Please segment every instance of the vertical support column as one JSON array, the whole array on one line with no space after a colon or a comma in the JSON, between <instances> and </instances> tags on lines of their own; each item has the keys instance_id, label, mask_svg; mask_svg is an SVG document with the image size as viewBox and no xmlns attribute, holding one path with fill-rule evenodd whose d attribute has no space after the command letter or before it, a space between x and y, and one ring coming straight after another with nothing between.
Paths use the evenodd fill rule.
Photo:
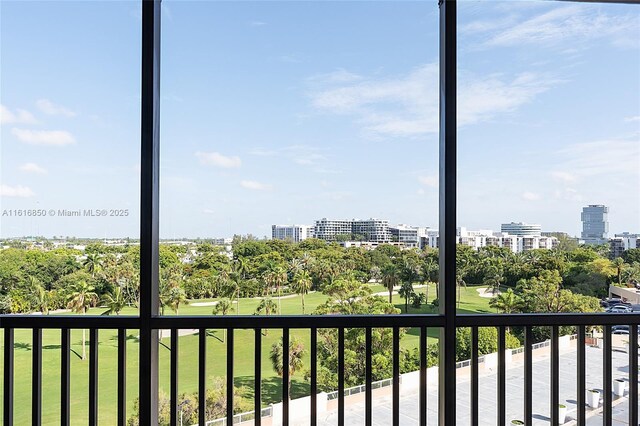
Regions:
<instances>
[{"instance_id":1,"label":"vertical support column","mask_svg":"<svg viewBox=\"0 0 640 426\"><path fill-rule=\"evenodd\" d=\"M533 370L532 355L533 331L531 326L526 326L525 330L524 353L524 370L525 374L524 385L524 422L526 426L532 426L533 414L533 403L532 405L533 397Z\"/></svg>"},{"instance_id":2,"label":"vertical support column","mask_svg":"<svg viewBox=\"0 0 640 426\"><path fill-rule=\"evenodd\" d=\"M586 356L585 352L586 338L586 333L585 326L578 326L577 369L577 426L586 426L586 400L585 396L586 390Z\"/></svg>"},{"instance_id":3,"label":"vertical support column","mask_svg":"<svg viewBox=\"0 0 640 426\"><path fill-rule=\"evenodd\" d=\"M32 425L37 426L41 425L42 413L42 329L34 328L32 332L32 402Z\"/></svg>"},{"instance_id":4,"label":"vertical support column","mask_svg":"<svg viewBox=\"0 0 640 426\"><path fill-rule=\"evenodd\" d=\"M551 368L550 381L551 385L550 400L551 425L559 424L559 405L560 401L559 384L560 369L559 362L559 329L557 325L551 327Z\"/></svg>"},{"instance_id":5,"label":"vertical support column","mask_svg":"<svg viewBox=\"0 0 640 426\"><path fill-rule=\"evenodd\" d=\"M141 119L141 203L140 226L140 339L139 362L139 423L143 425L156 426L158 422L158 331L152 328L152 319L159 314L158 280L159 276L159 137L160 89L160 30L161 4L160 0L142 0L142 50Z\"/></svg>"},{"instance_id":6,"label":"vertical support column","mask_svg":"<svg viewBox=\"0 0 640 426\"><path fill-rule=\"evenodd\" d=\"M4 328L4 367L3 400L3 425L9 426L13 426L14 390L14 329L10 328Z\"/></svg>"},{"instance_id":7,"label":"vertical support column","mask_svg":"<svg viewBox=\"0 0 640 426\"><path fill-rule=\"evenodd\" d=\"M439 393L438 422L440 426L452 425L456 423L456 382L455 378L456 342L456 317L455 294L456 256L456 99L456 77L457 73L456 54L456 0L439 0L440 12L440 107L439 130L439 279L440 290L439 313L444 316L445 324L439 334Z\"/></svg>"},{"instance_id":8,"label":"vertical support column","mask_svg":"<svg viewBox=\"0 0 640 426\"><path fill-rule=\"evenodd\" d=\"M90 337L89 341L90 345L89 356L89 424L94 425L98 423L98 343L98 329L92 328L89 333Z\"/></svg>"},{"instance_id":9,"label":"vertical support column","mask_svg":"<svg viewBox=\"0 0 640 426\"><path fill-rule=\"evenodd\" d=\"M61 330L61 376L60 403L61 407L60 426L70 426L70 378L70 330L66 328Z\"/></svg>"}]
</instances>

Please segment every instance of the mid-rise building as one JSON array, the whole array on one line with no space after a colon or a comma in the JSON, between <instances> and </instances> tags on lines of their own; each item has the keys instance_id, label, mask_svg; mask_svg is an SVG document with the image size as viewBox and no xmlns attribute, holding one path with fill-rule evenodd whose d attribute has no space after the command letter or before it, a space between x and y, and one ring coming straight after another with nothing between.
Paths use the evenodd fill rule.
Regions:
<instances>
[{"instance_id":1,"label":"mid-rise building","mask_svg":"<svg viewBox=\"0 0 640 426\"><path fill-rule=\"evenodd\" d=\"M583 208L581 215L582 229L581 238L585 244L602 244L607 242L609 228L608 223L608 216L609 208L603 205L590 205Z\"/></svg>"},{"instance_id":2,"label":"mid-rise building","mask_svg":"<svg viewBox=\"0 0 640 426\"><path fill-rule=\"evenodd\" d=\"M532 235L526 236L511 235L507 233L495 232L488 230L484 230L470 231L463 227L457 228L457 243L471 247L476 250L489 246L506 248L515 253L531 250L540 249L552 249L558 246L558 239L551 236ZM438 248L438 231L428 231L427 236L420 238L421 244L434 248Z\"/></svg>"},{"instance_id":3,"label":"mid-rise building","mask_svg":"<svg viewBox=\"0 0 640 426\"><path fill-rule=\"evenodd\" d=\"M626 232L619 234L615 234L615 237L609 240L610 248L610 256L614 259L621 256L627 250L636 248L640 248L640 234L633 234Z\"/></svg>"},{"instance_id":4,"label":"mid-rise building","mask_svg":"<svg viewBox=\"0 0 640 426\"><path fill-rule=\"evenodd\" d=\"M391 235L392 241L401 243L403 247L414 248L422 248L421 238L427 237L429 229L430 228L418 227L402 224L395 226L390 226L389 229Z\"/></svg>"},{"instance_id":5,"label":"mid-rise building","mask_svg":"<svg viewBox=\"0 0 640 426\"><path fill-rule=\"evenodd\" d=\"M310 225L297 225L272 225L272 239L286 240L294 242L299 242L308 238L312 238L314 235L314 227Z\"/></svg>"},{"instance_id":6,"label":"mid-rise building","mask_svg":"<svg viewBox=\"0 0 640 426\"><path fill-rule=\"evenodd\" d=\"M371 219L363 220L351 219L353 220L335 220L324 218L315 221L314 233L315 237L327 241L335 241L339 239L339 236L343 236L347 239L357 239L374 242L383 243L391 242L391 235L389 228L388 220Z\"/></svg>"},{"instance_id":7,"label":"mid-rise building","mask_svg":"<svg viewBox=\"0 0 640 426\"><path fill-rule=\"evenodd\" d=\"M501 224L501 232L511 235L520 236L541 236L541 225L537 224L529 224L521 222L512 222L510 223Z\"/></svg>"}]
</instances>

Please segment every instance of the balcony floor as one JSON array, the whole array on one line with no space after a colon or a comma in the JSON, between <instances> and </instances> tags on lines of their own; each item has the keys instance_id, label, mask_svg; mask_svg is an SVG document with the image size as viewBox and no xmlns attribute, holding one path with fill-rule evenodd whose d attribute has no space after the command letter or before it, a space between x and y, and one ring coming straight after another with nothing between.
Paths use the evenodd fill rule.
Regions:
<instances>
[{"instance_id":1,"label":"balcony floor","mask_svg":"<svg viewBox=\"0 0 640 426\"><path fill-rule=\"evenodd\" d=\"M550 358L547 350L534 350L533 373L533 399L534 425L549 425L550 375ZM577 367L575 346L560 352L560 402L567 406L567 424L572 424L576 416L576 373ZM512 356L512 360L507 366L507 423L512 419L521 419L523 415L524 383L524 372L522 354ZM495 426L497 410L497 371L483 370L481 364L479 384L480 406L480 425ZM602 389L603 365L601 348L586 347L587 369L586 381L587 389ZM458 380L457 425L470 425L469 390L468 369L462 368L458 370ZM418 393L416 388L408 392L401 392L400 417L400 425L418 425ZM387 426L391 423L392 403L390 386L384 396L374 397L373 412L373 424L379 426ZM362 397L347 397L346 401L345 414L345 425L364 425L364 403ZM612 366L613 378L627 379L628 367L628 356L626 352L612 351ZM614 397L613 405L614 425L628 425L628 398ZM429 385L428 402L429 424L437 425L437 381ZM319 424L324 426L337 425L337 411L333 410L319 416ZM587 409L588 425L603 425L600 410ZM295 425L309 424L305 421L293 421Z\"/></svg>"}]
</instances>

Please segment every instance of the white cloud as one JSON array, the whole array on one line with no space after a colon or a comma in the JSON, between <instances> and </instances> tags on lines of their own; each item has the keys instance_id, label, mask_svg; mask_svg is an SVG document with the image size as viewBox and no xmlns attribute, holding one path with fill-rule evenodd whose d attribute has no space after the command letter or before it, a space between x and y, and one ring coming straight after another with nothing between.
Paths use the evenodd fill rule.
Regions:
<instances>
[{"instance_id":1,"label":"white cloud","mask_svg":"<svg viewBox=\"0 0 640 426\"><path fill-rule=\"evenodd\" d=\"M21 164L20 169L21 171L29 173L42 174L46 174L47 170L40 166L35 163L26 163L22 165Z\"/></svg>"},{"instance_id":2,"label":"white cloud","mask_svg":"<svg viewBox=\"0 0 640 426\"><path fill-rule=\"evenodd\" d=\"M577 177L573 174L569 172L563 171L554 171L550 172L550 174L553 178L559 181L566 183L571 183L576 181Z\"/></svg>"},{"instance_id":3,"label":"white cloud","mask_svg":"<svg viewBox=\"0 0 640 426\"><path fill-rule=\"evenodd\" d=\"M44 113L48 115L59 115L67 117L76 117L77 113L63 106L54 103L47 99L40 99L36 101L36 106Z\"/></svg>"},{"instance_id":4,"label":"white cloud","mask_svg":"<svg viewBox=\"0 0 640 426\"><path fill-rule=\"evenodd\" d=\"M72 134L66 131L52 130L48 130L36 131L16 128L12 128L11 132L16 138L25 143L33 145L56 146L62 146L72 144L76 142Z\"/></svg>"},{"instance_id":5,"label":"white cloud","mask_svg":"<svg viewBox=\"0 0 640 426\"><path fill-rule=\"evenodd\" d=\"M323 90L317 90L311 94L312 105L318 109L327 113L353 116L365 132L373 136L414 136L438 132L438 105L439 69L437 64L426 64L403 76L385 79L366 79L350 84L327 84ZM559 82L556 78L533 73L523 73L509 77L497 74L481 77L463 71L459 73L458 104L458 125L462 126L488 120L499 114L512 112Z\"/></svg>"},{"instance_id":6,"label":"white cloud","mask_svg":"<svg viewBox=\"0 0 640 426\"><path fill-rule=\"evenodd\" d=\"M201 163L205 165L211 165L216 167L225 168L239 168L242 164L240 157L236 156L225 156L217 152L199 152L201 151L195 153L196 157L198 157Z\"/></svg>"},{"instance_id":7,"label":"white cloud","mask_svg":"<svg viewBox=\"0 0 640 426\"><path fill-rule=\"evenodd\" d=\"M636 136L635 138L605 140L574 144L557 152L559 155L566 158L559 168L563 170L569 170L578 179L600 175L626 174L637 177L640 164L640 137Z\"/></svg>"},{"instance_id":8,"label":"white cloud","mask_svg":"<svg viewBox=\"0 0 640 426\"><path fill-rule=\"evenodd\" d=\"M244 188L252 190L264 191L273 189L271 185L262 183L257 181L249 180L241 180L240 185Z\"/></svg>"},{"instance_id":9,"label":"white cloud","mask_svg":"<svg viewBox=\"0 0 640 426\"><path fill-rule=\"evenodd\" d=\"M250 151L250 155L269 157L275 156L277 155L286 158L299 165L309 166L313 166L325 161L327 159L320 148L306 145L293 145L281 148L270 150L258 148Z\"/></svg>"},{"instance_id":10,"label":"white cloud","mask_svg":"<svg viewBox=\"0 0 640 426\"><path fill-rule=\"evenodd\" d=\"M541 198L541 196L539 194L531 192L524 192L521 194L521 198L528 201L533 201L540 200Z\"/></svg>"},{"instance_id":11,"label":"white cloud","mask_svg":"<svg viewBox=\"0 0 640 426\"><path fill-rule=\"evenodd\" d=\"M21 198L27 198L31 197L35 195L33 191L29 187L21 186L23 185L12 186L1 184L0 187L0 196L4 197Z\"/></svg>"},{"instance_id":12,"label":"white cloud","mask_svg":"<svg viewBox=\"0 0 640 426\"><path fill-rule=\"evenodd\" d=\"M627 117L623 120L626 122L640 122L640 114L639 116L635 116Z\"/></svg>"},{"instance_id":13,"label":"white cloud","mask_svg":"<svg viewBox=\"0 0 640 426\"><path fill-rule=\"evenodd\" d=\"M312 83L319 83L323 84L330 83L345 83L357 81L362 79L363 77L357 74L348 71L344 69L340 68L335 71L327 73L319 74L309 77L307 80Z\"/></svg>"},{"instance_id":14,"label":"white cloud","mask_svg":"<svg viewBox=\"0 0 640 426\"><path fill-rule=\"evenodd\" d=\"M257 21L253 21L249 22L249 25L255 27L259 27L267 25L267 23L263 21L261 21L255 20Z\"/></svg>"},{"instance_id":15,"label":"white cloud","mask_svg":"<svg viewBox=\"0 0 640 426\"><path fill-rule=\"evenodd\" d=\"M23 109L17 109L14 111L12 111L3 105L0 104L0 124L36 124L38 123L34 116L28 111Z\"/></svg>"},{"instance_id":16,"label":"white cloud","mask_svg":"<svg viewBox=\"0 0 640 426\"><path fill-rule=\"evenodd\" d=\"M436 188L438 187L438 185L439 179L437 175L433 175L429 176L419 176L418 179L421 184L425 186Z\"/></svg>"},{"instance_id":17,"label":"white cloud","mask_svg":"<svg viewBox=\"0 0 640 426\"><path fill-rule=\"evenodd\" d=\"M595 39L609 39L615 46L624 47L638 46L637 39L638 18L632 15L616 15L604 13L600 7L577 5L562 7L555 7L538 15L507 26L497 25L493 26L481 21L464 26L469 30L479 32L483 30L494 33L488 35L486 46L520 46L524 44L542 44L546 46L557 45L564 48L574 41L574 46Z\"/></svg>"}]
</instances>

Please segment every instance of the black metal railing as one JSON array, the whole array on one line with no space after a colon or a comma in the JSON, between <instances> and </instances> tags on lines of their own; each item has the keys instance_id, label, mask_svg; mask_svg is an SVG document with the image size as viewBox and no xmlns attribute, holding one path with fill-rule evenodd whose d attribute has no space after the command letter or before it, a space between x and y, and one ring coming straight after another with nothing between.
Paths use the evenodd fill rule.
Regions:
<instances>
[{"instance_id":1,"label":"black metal railing","mask_svg":"<svg viewBox=\"0 0 640 426\"><path fill-rule=\"evenodd\" d=\"M289 348L290 330L308 328L310 343L310 375L309 424L318 425L317 411L318 329L337 329L338 359L337 419L339 425L345 425L345 330L359 328L365 330L365 425L373 424L372 351L372 328L392 329L392 362L391 425L400 425L400 328L416 328L419 332L419 425L427 425L427 331L444 327L444 318L438 315L372 315L367 316L296 316L266 317L247 316L209 317L155 317L151 323L156 333L161 329L171 329L170 383L171 425L179 425L178 376L178 361L179 329L198 329L198 425L205 425L213 419L206 418L206 371L207 329L226 329L226 425L234 423L234 334L239 329L251 329L254 333L254 411L259 414L262 409L261 390L262 378L262 331L269 329L282 330L283 348ZM559 425L559 380L560 372L559 343L559 326L576 326L577 340L576 423L586 425L586 326L602 326L603 345L603 398L602 415L606 426L613 422L612 349L611 326L625 323L630 326L628 352L629 371L628 424L638 424L638 328L640 316L636 314L533 314L489 315L456 315L456 327L471 327L470 394L470 422L472 426L478 425L480 420L478 329L485 327L498 328L497 357L497 425L507 425L506 401L506 327L522 327L524 338L524 380L523 421L529 426L533 420L533 388L532 327L550 327L550 398L549 402L550 424ZM0 328L4 329L3 425L15 425L14 410L27 410L29 407L14 407L14 329L32 329L32 354L31 415L34 426L42 423L42 331L60 329L60 424L70 425L70 329L89 328L88 425L97 424L99 387L98 378L98 344L99 330L117 330L118 371L117 384L117 416L119 425L125 425L127 420L126 379L126 331L139 328L140 319L136 317L72 317L8 315L0 317ZM290 417L289 370L288 351L283 349L282 424L288 426ZM455 370L442 373L455 382ZM261 415L255 414L254 425L262 425Z\"/></svg>"}]
</instances>

